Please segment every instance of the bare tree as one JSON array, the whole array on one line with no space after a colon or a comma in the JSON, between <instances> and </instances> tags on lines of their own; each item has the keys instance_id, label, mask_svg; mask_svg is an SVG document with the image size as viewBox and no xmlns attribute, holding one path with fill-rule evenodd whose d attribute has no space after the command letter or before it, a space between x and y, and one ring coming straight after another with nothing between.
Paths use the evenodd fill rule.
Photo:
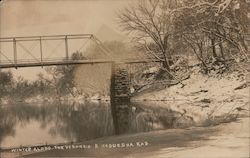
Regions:
<instances>
[{"instance_id":1,"label":"bare tree","mask_svg":"<svg viewBox=\"0 0 250 158\"><path fill-rule=\"evenodd\" d=\"M133 40L137 43L139 47L143 47L149 53L154 57L162 60L163 66L169 74L170 72L170 68L172 60L170 51L168 51L169 45L169 38L171 34L172 29L171 20L171 9L175 4L170 0L140 0L136 5L132 6L132 5L126 8L120 12L118 16L119 18L120 25L124 30L129 32L133 36Z\"/></svg>"},{"instance_id":2,"label":"bare tree","mask_svg":"<svg viewBox=\"0 0 250 158\"><path fill-rule=\"evenodd\" d=\"M230 53L230 48L237 48L236 54L248 60L247 51L247 47L244 40L244 35L247 31L247 25L246 27L247 19L247 9L250 5L246 4L246 2L242 0L234 0L236 1L228 0L221 1L219 0L210 1L202 0L194 0L190 1L183 2L181 7L177 8L175 11L175 16L173 20L173 24L178 32L186 43L188 44L202 64L205 69L209 69L208 68L209 61L211 58L216 61L213 63L222 63L226 64L226 60L227 60L234 56Z\"/></svg>"},{"instance_id":3,"label":"bare tree","mask_svg":"<svg viewBox=\"0 0 250 158\"><path fill-rule=\"evenodd\" d=\"M249 19L247 15L250 6L245 0L142 0L137 3L128 7L121 11L118 16L119 18L121 27L131 35L139 47L144 49L152 57L162 60L163 65L163 69L167 71L170 76L174 77L171 73L171 65L174 65L173 54L183 54L189 50L182 44L185 43L191 49L200 61L203 67L207 70L211 68L211 62L217 64L222 64L226 65L226 61L233 57L230 50L237 49L235 52L243 61L244 57L248 61L248 48L244 39L244 34L249 30L246 24ZM181 49L177 50L178 46L182 45L186 50Z\"/></svg>"}]
</instances>

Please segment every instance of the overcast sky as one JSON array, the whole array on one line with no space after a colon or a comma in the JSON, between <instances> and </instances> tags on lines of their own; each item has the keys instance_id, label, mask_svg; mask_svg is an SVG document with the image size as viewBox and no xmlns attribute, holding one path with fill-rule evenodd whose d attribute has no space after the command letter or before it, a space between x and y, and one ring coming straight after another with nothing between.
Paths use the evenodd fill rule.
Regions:
<instances>
[{"instance_id":1,"label":"overcast sky","mask_svg":"<svg viewBox=\"0 0 250 158\"><path fill-rule=\"evenodd\" d=\"M135 2L132 0L4 0L0 4L0 37L24 36L45 35L68 34L97 33L103 25L107 26L112 29L121 34L122 34L118 28L116 14L119 10L123 8L129 4ZM37 71L38 73L38 68L21 68L14 72L17 75L21 75L29 79L34 78Z\"/></svg>"},{"instance_id":2,"label":"overcast sky","mask_svg":"<svg viewBox=\"0 0 250 158\"><path fill-rule=\"evenodd\" d=\"M131 2L127 0L4 0L0 7L1 21L1 36L21 36L38 35L65 34L72 33L70 34L81 33L94 33L104 24L118 31L116 25L117 27L116 18L116 12Z\"/></svg>"}]
</instances>

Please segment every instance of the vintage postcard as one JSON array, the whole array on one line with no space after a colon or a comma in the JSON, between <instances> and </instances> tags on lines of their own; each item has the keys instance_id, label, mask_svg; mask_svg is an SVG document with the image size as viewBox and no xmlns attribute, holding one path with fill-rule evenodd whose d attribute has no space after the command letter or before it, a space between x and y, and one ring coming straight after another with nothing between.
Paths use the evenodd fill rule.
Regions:
<instances>
[{"instance_id":1,"label":"vintage postcard","mask_svg":"<svg viewBox=\"0 0 250 158\"><path fill-rule=\"evenodd\" d=\"M77 157L90 158L250 158L250 152L250 61L250 0L245 0L0 0L0 158L30 158L59 157L72 158Z\"/></svg>"}]
</instances>

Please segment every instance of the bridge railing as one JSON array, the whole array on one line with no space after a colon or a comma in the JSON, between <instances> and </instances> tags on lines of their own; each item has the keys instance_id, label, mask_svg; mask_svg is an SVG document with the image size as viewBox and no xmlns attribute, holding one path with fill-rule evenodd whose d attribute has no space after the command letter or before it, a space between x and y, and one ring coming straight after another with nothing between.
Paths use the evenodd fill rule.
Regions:
<instances>
[{"instance_id":1,"label":"bridge railing","mask_svg":"<svg viewBox=\"0 0 250 158\"><path fill-rule=\"evenodd\" d=\"M66 35L56 35L40 36L27 36L11 37L2 37L0 38L0 42L12 42L29 41L38 41L43 40L41 41L48 40L57 40L74 39L89 39L93 37L93 35L91 34L70 34Z\"/></svg>"},{"instance_id":2,"label":"bridge railing","mask_svg":"<svg viewBox=\"0 0 250 158\"><path fill-rule=\"evenodd\" d=\"M133 57L125 59L123 58L114 58L112 51L105 47L101 41L97 39L94 35L90 34L69 34L67 35L40 36L16 37L6 37L0 38L0 68L11 68L26 67L54 65L84 64L103 63L110 63L114 62L131 63L156 62L160 60L150 58L133 56ZM85 57L88 59L80 60L72 60L71 57L72 53L79 52L83 47L87 48L85 44L87 40L93 41L102 51L104 55L102 59L95 57ZM81 45L80 49L77 49L77 44ZM52 51L49 46L53 47ZM88 39L84 42L82 41Z\"/></svg>"},{"instance_id":3,"label":"bridge railing","mask_svg":"<svg viewBox=\"0 0 250 158\"><path fill-rule=\"evenodd\" d=\"M69 34L67 35L40 36L16 37L4 37L0 38L0 64L15 64L27 62L46 62L50 60L56 61L57 60L62 60L69 59L70 57L70 53L72 53L71 49L75 49L74 47L77 42L77 40L94 40L94 36L91 34ZM56 49L60 49L60 59L50 58L51 54L52 56L59 50ZM51 51L49 47L54 47ZM49 52L50 52L49 55L45 53ZM34 48L30 46L35 45ZM29 59L21 59L24 58L24 57Z\"/></svg>"}]
</instances>

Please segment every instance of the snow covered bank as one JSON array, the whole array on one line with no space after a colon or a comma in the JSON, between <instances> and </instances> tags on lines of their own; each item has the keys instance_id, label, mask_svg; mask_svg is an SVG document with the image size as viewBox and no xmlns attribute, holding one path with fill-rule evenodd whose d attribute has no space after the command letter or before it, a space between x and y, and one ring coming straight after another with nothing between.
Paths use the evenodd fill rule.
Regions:
<instances>
[{"instance_id":1,"label":"snow covered bank","mask_svg":"<svg viewBox=\"0 0 250 158\"><path fill-rule=\"evenodd\" d=\"M137 102L149 102L150 100L152 106L156 105L169 108L175 111L179 111L181 114L192 118L193 121L199 124L212 123L208 121L227 121L233 117L231 116L249 116L249 84L246 80L247 75L237 71L229 74L224 74L220 76L212 75L204 75L198 72L199 71L194 69L189 79L182 82L186 85L182 88L180 84L176 85L160 90L155 90L150 92L146 92L132 98L132 101Z\"/></svg>"}]
</instances>

